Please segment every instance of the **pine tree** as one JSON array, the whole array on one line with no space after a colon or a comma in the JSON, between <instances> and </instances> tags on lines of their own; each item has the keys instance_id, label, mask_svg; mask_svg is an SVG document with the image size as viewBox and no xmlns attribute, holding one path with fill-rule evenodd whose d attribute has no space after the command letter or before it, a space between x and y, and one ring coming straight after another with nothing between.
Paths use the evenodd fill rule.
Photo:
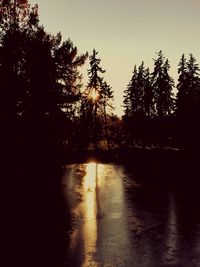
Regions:
<instances>
[{"instance_id":1,"label":"pine tree","mask_svg":"<svg viewBox=\"0 0 200 267\"><path fill-rule=\"evenodd\" d=\"M189 86L188 72L187 68L187 64L186 59L184 54L183 54L180 61L178 65L178 73L179 75L177 87L177 91L176 108L176 116L181 117L179 116L183 116L186 105Z\"/></svg>"},{"instance_id":2,"label":"pine tree","mask_svg":"<svg viewBox=\"0 0 200 267\"><path fill-rule=\"evenodd\" d=\"M145 117L149 117L153 116L154 110L154 97L152 89L149 71L149 68L145 69L143 61L140 66L137 68L135 65L131 80L128 85L125 91L124 92L124 104L125 112L126 116L130 116L134 117L139 115Z\"/></svg>"},{"instance_id":3,"label":"pine tree","mask_svg":"<svg viewBox=\"0 0 200 267\"><path fill-rule=\"evenodd\" d=\"M6 134L5 139L12 143L20 134L17 126L20 121L20 116L23 115L25 107L28 103L29 94L28 83L25 72L26 58L25 48L27 44L27 36L32 34L32 32L37 24L36 19L38 17L36 4L32 9L27 1L17 1L12 0L8 1L4 0L0 2L0 119L1 127ZM0 139L4 141L4 138Z\"/></svg>"},{"instance_id":4,"label":"pine tree","mask_svg":"<svg viewBox=\"0 0 200 267\"><path fill-rule=\"evenodd\" d=\"M137 70L137 66L134 66L133 74L131 80L128 85L125 91L124 99L125 115L124 119L127 129L130 134L131 141L135 142L136 140L141 139L141 135L144 127L144 122L146 117L147 99L147 82L148 78L147 77L147 73L144 67L144 63L142 62L142 63Z\"/></svg>"},{"instance_id":5,"label":"pine tree","mask_svg":"<svg viewBox=\"0 0 200 267\"><path fill-rule=\"evenodd\" d=\"M103 79L100 75L104 73L105 73L105 69L104 71L100 65L101 59L99 58L97 58L98 53L94 48L92 54L89 58L90 62L90 68L88 71L89 80L87 88L89 92L92 96L98 94L100 91L101 93L101 88ZM93 93L93 91L94 89L95 93Z\"/></svg>"},{"instance_id":6,"label":"pine tree","mask_svg":"<svg viewBox=\"0 0 200 267\"><path fill-rule=\"evenodd\" d=\"M169 62L163 55L162 51L159 51L158 56L158 58L154 60L154 70L152 74L152 84L155 96L155 105L156 111L158 118L162 119L172 114L174 110L174 102L173 95L174 97L173 91L174 83L173 79L169 76L168 72L170 68Z\"/></svg>"},{"instance_id":7,"label":"pine tree","mask_svg":"<svg viewBox=\"0 0 200 267\"><path fill-rule=\"evenodd\" d=\"M38 5L31 8L27 1L0 1L0 8L1 10L0 17L0 118L1 124L5 123L5 126L20 125L23 135L28 137L31 141L42 139L43 143L49 139L60 140L64 132L67 116L70 117L74 107L72 103L76 102L80 96L81 76L79 73L78 68L83 65L87 57L87 54L79 56L77 54L77 49L70 40L61 43L61 33L56 36L46 33L43 26L39 25L38 12ZM10 130L10 134L16 132L14 129Z\"/></svg>"},{"instance_id":8,"label":"pine tree","mask_svg":"<svg viewBox=\"0 0 200 267\"><path fill-rule=\"evenodd\" d=\"M144 82L145 83L144 86L144 111L145 115L147 118L151 118L154 117L155 113L154 100L155 102L153 89L152 87L150 74L149 69L148 67L145 71Z\"/></svg>"},{"instance_id":9,"label":"pine tree","mask_svg":"<svg viewBox=\"0 0 200 267\"><path fill-rule=\"evenodd\" d=\"M126 90L124 92L124 102L123 100L125 111L125 116L131 118L129 117L133 117L134 113L138 110L137 103L138 102L137 87L138 82L137 80L138 74L137 67L135 64L132 76L130 81L128 85L127 86Z\"/></svg>"},{"instance_id":10,"label":"pine tree","mask_svg":"<svg viewBox=\"0 0 200 267\"><path fill-rule=\"evenodd\" d=\"M97 58L98 52L94 49L92 54L89 58L90 62L90 68L88 71L89 81L85 91L84 92L84 100L82 105L85 106L85 114L87 113L90 118L92 118L91 122L92 120L91 130L93 137L92 137L95 148L96 150L97 148L98 139L100 135L97 136L97 131L100 132L100 123L98 120L98 115L104 115L105 119L105 124L107 123L106 118L106 107L110 105L109 103L110 101L113 97L113 92L110 86L104 81L102 76L101 75L106 72L104 71L100 65L101 59Z\"/></svg>"},{"instance_id":11,"label":"pine tree","mask_svg":"<svg viewBox=\"0 0 200 267\"><path fill-rule=\"evenodd\" d=\"M189 87L188 89L190 98L193 103L191 103L190 108L192 108L192 105L195 109L197 108L198 110L198 107L200 99L200 80L199 73L200 69L198 64L196 63L196 59L191 53L190 56L189 60L187 64L188 72Z\"/></svg>"},{"instance_id":12,"label":"pine tree","mask_svg":"<svg viewBox=\"0 0 200 267\"><path fill-rule=\"evenodd\" d=\"M178 126L178 140L180 140L182 145L187 146L192 146L195 141L195 147L198 142L199 137L198 122L200 114L200 86L199 67L194 56L191 53L188 62L183 55L179 63L178 71L179 75L177 89L178 90L177 95L177 101L176 114Z\"/></svg>"},{"instance_id":13,"label":"pine tree","mask_svg":"<svg viewBox=\"0 0 200 267\"><path fill-rule=\"evenodd\" d=\"M180 61L178 71L179 75L177 87L178 92L177 93L177 108L176 113L178 117L182 117L184 120L184 117L190 117L195 115L196 109L198 109L198 107L200 99L200 86L199 70L200 70L195 58L191 53L188 62L183 55Z\"/></svg>"},{"instance_id":14,"label":"pine tree","mask_svg":"<svg viewBox=\"0 0 200 267\"><path fill-rule=\"evenodd\" d=\"M73 117L76 110L76 105L75 103L79 100L81 93L80 91L82 86L82 76L78 70L85 62L87 58L88 54L87 53L78 57L77 52L77 47L74 47L73 42L69 39L61 44L61 35L59 35L59 41L56 47L53 52L53 56L55 61L56 67L56 72L57 86L60 91L62 97L61 102L61 107L69 118Z\"/></svg>"},{"instance_id":15,"label":"pine tree","mask_svg":"<svg viewBox=\"0 0 200 267\"><path fill-rule=\"evenodd\" d=\"M135 91L137 96L137 103L136 101L135 105L137 108L137 113L139 113L143 116L145 116L144 96L145 91L146 79L146 74L144 66L144 62L143 61L139 67L138 67L137 84L137 90Z\"/></svg>"},{"instance_id":16,"label":"pine tree","mask_svg":"<svg viewBox=\"0 0 200 267\"><path fill-rule=\"evenodd\" d=\"M103 82L102 87L102 96L101 101L102 111L104 118L104 120L105 136L107 143L107 147L110 148L108 132L108 120L107 116L109 113L109 109L112 113L113 107L111 101L112 99L113 101L113 91L110 85L107 84L107 82Z\"/></svg>"}]
</instances>

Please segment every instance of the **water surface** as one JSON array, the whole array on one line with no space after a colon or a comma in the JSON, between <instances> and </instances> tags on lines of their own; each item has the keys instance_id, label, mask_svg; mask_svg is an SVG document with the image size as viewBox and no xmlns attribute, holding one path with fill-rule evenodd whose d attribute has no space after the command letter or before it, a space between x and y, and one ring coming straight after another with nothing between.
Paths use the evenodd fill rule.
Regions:
<instances>
[{"instance_id":1,"label":"water surface","mask_svg":"<svg viewBox=\"0 0 200 267\"><path fill-rule=\"evenodd\" d=\"M66 253L69 266L151 266L173 265L180 264L183 266L199 266L200 262L200 214L198 202L199 199L198 194L191 197L191 192L187 191L182 192L169 186L160 186L156 183L150 180L146 183L141 181L133 170L122 165L89 162L85 164L74 164L66 166L66 170L63 179L63 190L64 196L69 205L72 218L72 226L68 235L70 242Z\"/></svg>"}]
</instances>

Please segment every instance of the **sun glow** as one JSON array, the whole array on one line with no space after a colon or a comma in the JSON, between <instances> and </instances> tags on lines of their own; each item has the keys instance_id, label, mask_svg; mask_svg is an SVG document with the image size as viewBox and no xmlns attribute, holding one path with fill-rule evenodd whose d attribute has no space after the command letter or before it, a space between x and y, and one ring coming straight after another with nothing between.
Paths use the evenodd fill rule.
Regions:
<instances>
[{"instance_id":1,"label":"sun glow","mask_svg":"<svg viewBox=\"0 0 200 267\"><path fill-rule=\"evenodd\" d=\"M93 88L92 88L89 94L89 98L92 99L93 103L94 102L98 101L99 97L99 93L97 89Z\"/></svg>"}]
</instances>

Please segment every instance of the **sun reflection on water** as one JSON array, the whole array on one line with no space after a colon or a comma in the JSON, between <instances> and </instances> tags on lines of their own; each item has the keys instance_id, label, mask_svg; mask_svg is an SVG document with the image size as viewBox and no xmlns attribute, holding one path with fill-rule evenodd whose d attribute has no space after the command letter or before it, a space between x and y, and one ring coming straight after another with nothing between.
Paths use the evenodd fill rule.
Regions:
<instances>
[{"instance_id":1,"label":"sun reflection on water","mask_svg":"<svg viewBox=\"0 0 200 267\"><path fill-rule=\"evenodd\" d=\"M96 172L97 164L92 162L86 165L86 174L84 178L84 189L85 207L85 216L87 220L89 220L96 217L96 179L97 181Z\"/></svg>"},{"instance_id":2,"label":"sun reflection on water","mask_svg":"<svg viewBox=\"0 0 200 267\"><path fill-rule=\"evenodd\" d=\"M80 266L84 267L93 266L121 266L120 259L124 257L122 248L130 247L129 236L128 234L126 210L122 180L123 174L117 167L110 164L102 164L93 161L86 164L77 164L72 166L67 178L66 185L68 187L68 191L67 195L72 199L71 204L71 209L74 220L74 228L71 234L70 250L72 254L72 262L71 266ZM106 265L103 265L105 261Z\"/></svg>"},{"instance_id":3,"label":"sun reflection on water","mask_svg":"<svg viewBox=\"0 0 200 267\"><path fill-rule=\"evenodd\" d=\"M90 257L91 254L95 253L96 249L97 233L97 220L96 222L97 214L97 192L99 184L98 181L98 164L94 162L91 162L86 165L86 173L83 179L84 195L84 214L85 220L83 232L85 245L84 247L85 249L85 259L83 263L83 266L88 266Z\"/></svg>"}]
</instances>

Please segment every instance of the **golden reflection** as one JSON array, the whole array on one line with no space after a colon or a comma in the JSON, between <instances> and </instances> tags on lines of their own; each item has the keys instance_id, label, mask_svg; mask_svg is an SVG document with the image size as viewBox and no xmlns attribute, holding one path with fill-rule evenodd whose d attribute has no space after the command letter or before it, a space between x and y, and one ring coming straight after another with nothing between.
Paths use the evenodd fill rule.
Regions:
<instances>
[{"instance_id":1,"label":"golden reflection","mask_svg":"<svg viewBox=\"0 0 200 267\"><path fill-rule=\"evenodd\" d=\"M128 212L125 200L122 180L124 176L124 172L121 170L110 164L101 164L94 162L90 162L87 164L82 164L72 165L67 175L65 183L66 185L66 195L73 201L69 201L75 224L74 223L74 228L70 236L71 241L70 246L70 250L73 256L72 259L75 265L83 267L94 266L121 266L121 260L124 257L121 252L125 249L130 250L127 255L133 255L134 251L129 239L129 228L127 228L128 222L127 220ZM104 238L112 239L113 241L108 244ZM99 260L104 262L99 263Z\"/></svg>"},{"instance_id":2,"label":"golden reflection","mask_svg":"<svg viewBox=\"0 0 200 267\"><path fill-rule=\"evenodd\" d=\"M83 266L88 266L91 254L95 253L96 249L97 231L97 200L98 178L98 167L97 163L93 162L91 162L86 165L86 173L83 181L84 191L84 214L85 220L83 232L83 238L85 243L84 247L85 251L85 259L83 263Z\"/></svg>"},{"instance_id":3,"label":"golden reflection","mask_svg":"<svg viewBox=\"0 0 200 267\"><path fill-rule=\"evenodd\" d=\"M86 174L84 178L84 189L89 192L94 191L96 187L96 182L97 176L96 178L97 174L97 163L93 162L91 162L86 165Z\"/></svg>"}]
</instances>

